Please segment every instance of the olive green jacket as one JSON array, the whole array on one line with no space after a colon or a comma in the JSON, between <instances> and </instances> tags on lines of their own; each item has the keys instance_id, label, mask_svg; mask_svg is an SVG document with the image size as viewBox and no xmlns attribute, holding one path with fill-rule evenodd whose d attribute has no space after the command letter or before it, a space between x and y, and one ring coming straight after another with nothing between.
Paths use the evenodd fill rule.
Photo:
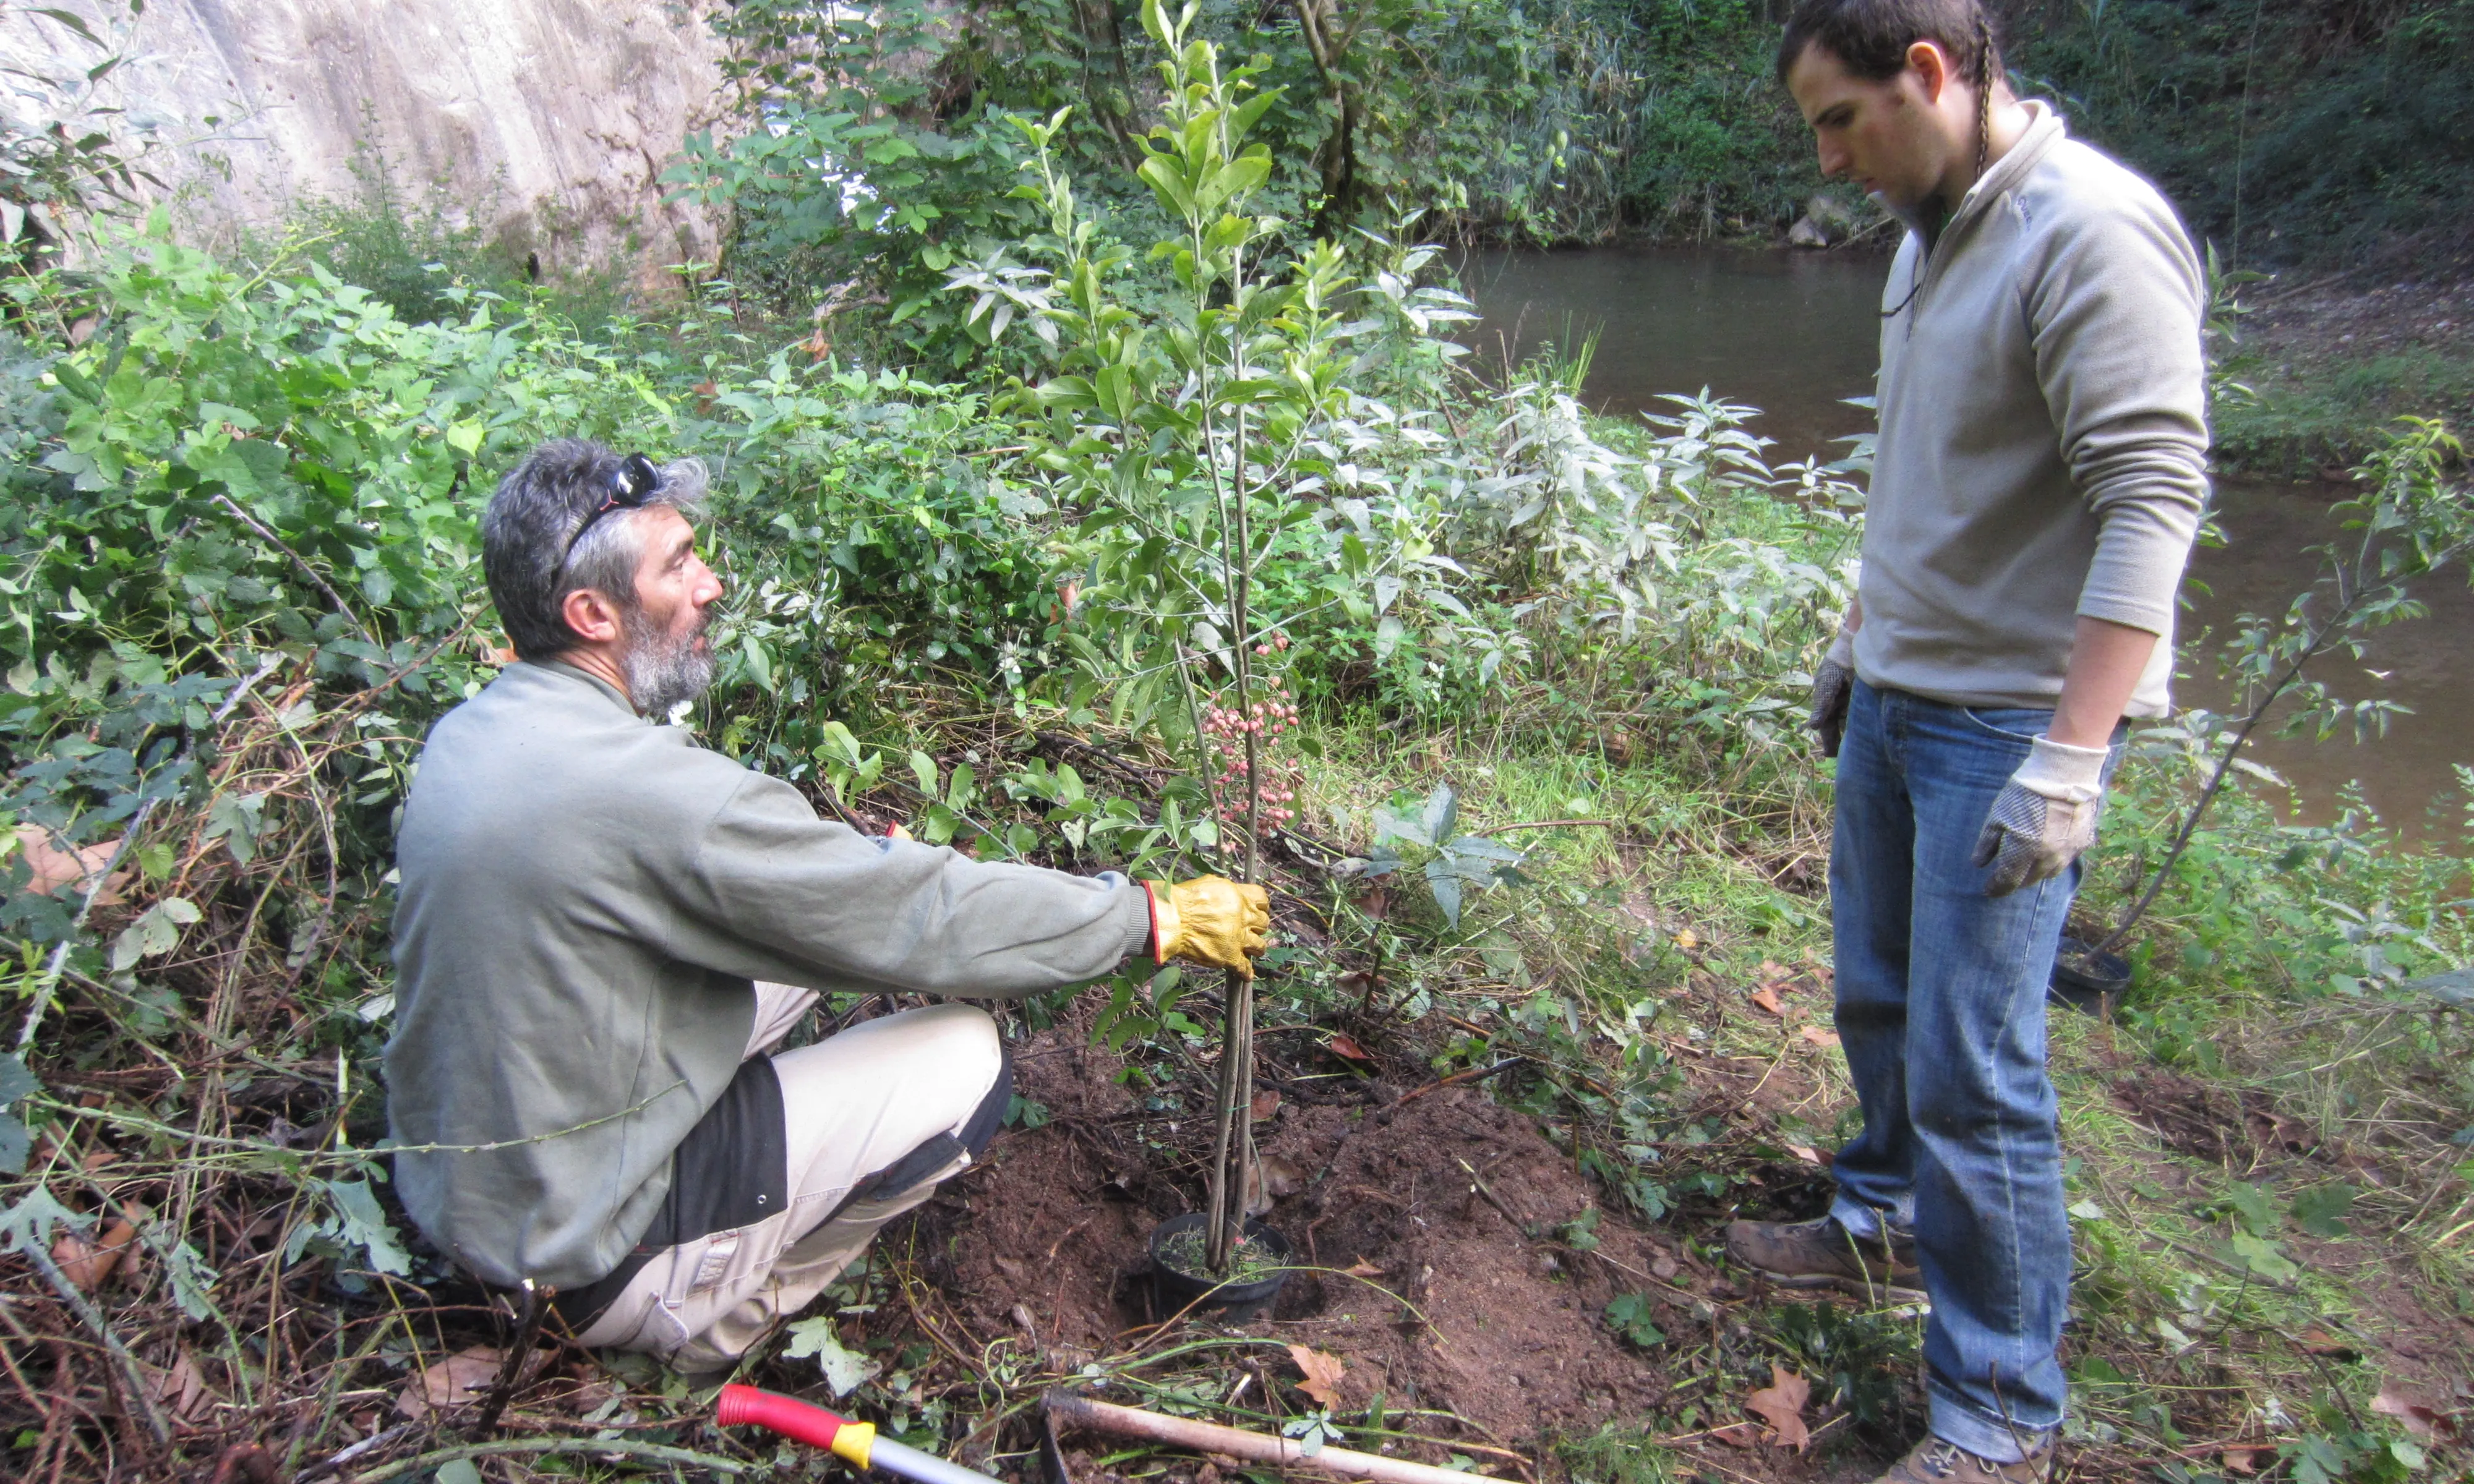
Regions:
<instances>
[{"instance_id":1,"label":"olive green jacket","mask_svg":"<svg viewBox=\"0 0 2474 1484\"><path fill-rule=\"evenodd\" d=\"M1091 980L1147 945L1151 930L1147 893L1113 874L1095 878L968 859L948 849L871 838L819 817L797 789L699 746L688 730L640 719L617 690L567 665L518 662L436 724L421 758L400 834L396 1022L385 1055L397 1183L407 1211L431 1240L485 1281L582 1285L614 1269L648 1225L670 1182L669 1155L734 1077L752 1027L757 978L831 991L912 991L999 998Z\"/></svg>"}]
</instances>

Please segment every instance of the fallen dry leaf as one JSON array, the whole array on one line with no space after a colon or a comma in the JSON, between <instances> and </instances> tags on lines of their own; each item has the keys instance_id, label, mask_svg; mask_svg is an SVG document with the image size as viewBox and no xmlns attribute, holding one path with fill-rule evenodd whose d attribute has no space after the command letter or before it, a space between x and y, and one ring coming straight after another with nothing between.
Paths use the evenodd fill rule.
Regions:
<instances>
[{"instance_id":1,"label":"fallen dry leaf","mask_svg":"<svg viewBox=\"0 0 2474 1484\"><path fill-rule=\"evenodd\" d=\"M1348 1276L1365 1279L1378 1278L1384 1275L1383 1269L1361 1258L1344 1271Z\"/></svg>"},{"instance_id":2,"label":"fallen dry leaf","mask_svg":"<svg viewBox=\"0 0 2474 1484\"><path fill-rule=\"evenodd\" d=\"M2305 1331L2300 1340L2306 1354L2352 1361L2361 1358L2360 1347L2355 1343L2333 1336L2324 1329L2314 1328Z\"/></svg>"},{"instance_id":3,"label":"fallen dry leaf","mask_svg":"<svg viewBox=\"0 0 2474 1484\"><path fill-rule=\"evenodd\" d=\"M1756 1446L1758 1439L1758 1432L1755 1424L1748 1423L1737 1423L1711 1430L1710 1436L1717 1441L1738 1448L1750 1448Z\"/></svg>"},{"instance_id":4,"label":"fallen dry leaf","mask_svg":"<svg viewBox=\"0 0 2474 1484\"><path fill-rule=\"evenodd\" d=\"M122 1216L106 1225L97 1238L89 1239L66 1231L55 1243L51 1254L62 1276L82 1291L93 1292L110 1278L133 1241L135 1230L132 1222Z\"/></svg>"},{"instance_id":5,"label":"fallen dry leaf","mask_svg":"<svg viewBox=\"0 0 2474 1484\"><path fill-rule=\"evenodd\" d=\"M1254 1121L1270 1120L1277 1111L1281 1102L1281 1095L1275 1089L1265 1089L1256 1093L1250 1106L1250 1116Z\"/></svg>"},{"instance_id":6,"label":"fallen dry leaf","mask_svg":"<svg viewBox=\"0 0 2474 1484\"><path fill-rule=\"evenodd\" d=\"M1353 1039L1345 1033L1335 1033L1328 1044L1331 1051L1347 1060L1370 1063L1371 1057Z\"/></svg>"},{"instance_id":7,"label":"fallen dry leaf","mask_svg":"<svg viewBox=\"0 0 2474 1484\"><path fill-rule=\"evenodd\" d=\"M1292 1344L1287 1347L1292 1357L1304 1375L1298 1387L1326 1410L1338 1406L1340 1400L1338 1388L1346 1370L1345 1363L1337 1356L1301 1345Z\"/></svg>"},{"instance_id":8,"label":"fallen dry leaf","mask_svg":"<svg viewBox=\"0 0 2474 1484\"><path fill-rule=\"evenodd\" d=\"M1773 960L1764 959L1756 973L1763 985L1776 985L1783 987L1793 976L1793 971Z\"/></svg>"},{"instance_id":9,"label":"fallen dry leaf","mask_svg":"<svg viewBox=\"0 0 2474 1484\"><path fill-rule=\"evenodd\" d=\"M1698 946L1699 941L1696 934L1687 927L1675 934L1673 941L1679 948L1690 950Z\"/></svg>"},{"instance_id":10,"label":"fallen dry leaf","mask_svg":"<svg viewBox=\"0 0 2474 1484\"><path fill-rule=\"evenodd\" d=\"M2220 1450L2220 1460L2227 1472L2245 1475L2257 1472L2256 1455L2263 1449L2236 1447L2226 1447Z\"/></svg>"},{"instance_id":11,"label":"fallen dry leaf","mask_svg":"<svg viewBox=\"0 0 2474 1484\"><path fill-rule=\"evenodd\" d=\"M20 825L15 831L16 840L31 871L28 890L40 895L57 895L65 887L82 892L95 874L104 870L121 844L119 838L70 850L58 849L49 830L38 825ZM111 874L96 897L96 906L119 905L119 891L133 874L125 870Z\"/></svg>"},{"instance_id":12,"label":"fallen dry leaf","mask_svg":"<svg viewBox=\"0 0 2474 1484\"><path fill-rule=\"evenodd\" d=\"M2409 1435L2419 1442L2436 1442L2442 1430L2456 1431L2453 1421L2416 1391L2390 1377L2384 1381L2371 1405L2372 1412L2397 1419Z\"/></svg>"},{"instance_id":13,"label":"fallen dry leaf","mask_svg":"<svg viewBox=\"0 0 2474 1484\"><path fill-rule=\"evenodd\" d=\"M1774 1017L1783 1017L1784 1008L1774 986L1764 985L1748 996L1752 1003Z\"/></svg>"},{"instance_id":14,"label":"fallen dry leaf","mask_svg":"<svg viewBox=\"0 0 2474 1484\"><path fill-rule=\"evenodd\" d=\"M1840 1046L1841 1040L1837 1033L1813 1024L1807 1024L1801 1029L1802 1039L1815 1046L1828 1048Z\"/></svg>"},{"instance_id":15,"label":"fallen dry leaf","mask_svg":"<svg viewBox=\"0 0 2474 1484\"><path fill-rule=\"evenodd\" d=\"M193 1416L206 1395L204 1380L189 1352L182 1349L168 1371L147 1367L144 1372L149 1391L157 1401L166 1403L176 1416L186 1418Z\"/></svg>"},{"instance_id":16,"label":"fallen dry leaf","mask_svg":"<svg viewBox=\"0 0 2474 1484\"><path fill-rule=\"evenodd\" d=\"M1810 1443L1810 1433L1801 1415L1809 1398L1810 1382L1774 1363L1772 1386L1755 1391L1746 1399L1745 1407L1769 1423L1776 1432L1775 1444L1803 1451Z\"/></svg>"},{"instance_id":17,"label":"fallen dry leaf","mask_svg":"<svg viewBox=\"0 0 2474 1484\"><path fill-rule=\"evenodd\" d=\"M1306 1173L1292 1161L1278 1155L1263 1155L1258 1157L1247 1179L1247 1214L1253 1216L1263 1215L1272 1209L1273 1203L1303 1189Z\"/></svg>"},{"instance_id":18,"label":"fallen dry leaf","mask_svg":"<svg viewBox=\"0 0 2474 1484\"><path fill-rule=\"evenodd\" d=\"M1789 1143L1784 1146L1787 1151L1801 1161L1816 1165L1822 1162L1818 1151L1810 1146Z\"/></svg>"},{"instance_id":19,"label":"fallen dry leaf","mask_svg":"<svg viewBox=\"0 0 2474 1484\"><path fill-rule=\"evenodd\" d=\"M495 1347L474 1346L431 1365L407 1381L397 1401L396 1412L416 1421L434 1411L469 1403L486 1394L497 1378L503 1356Z\"/></svg>"}]
</instances>

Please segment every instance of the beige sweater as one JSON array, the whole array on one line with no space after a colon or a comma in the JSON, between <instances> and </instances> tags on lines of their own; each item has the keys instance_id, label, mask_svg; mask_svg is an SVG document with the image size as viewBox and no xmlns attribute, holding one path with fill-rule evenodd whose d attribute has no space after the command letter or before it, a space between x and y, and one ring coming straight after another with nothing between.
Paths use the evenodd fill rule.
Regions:
<instances>
[{"instance_id":1,"label":"beige sweater","mask_svg":"<svg viewBox=\"0 0 2474 1484\"><path fill-rule=\"evenodd\" d=\"M2168 713L2176 592L2208 488L2202 325L2206 292L2200 263L2171 207L2148 181L2067 134L2061 117L2032 102L2030 128L1969 193L1930 249L1912 230L1895 258L1884 294L1880 419L1859 584L1864 622L1853 644L1856 672L1868 682L1963 706L2051 706L2060 690L2078 615L2104 619L2162 635L2127 710L2134 717Z\"/></svg>"}]
</instances>

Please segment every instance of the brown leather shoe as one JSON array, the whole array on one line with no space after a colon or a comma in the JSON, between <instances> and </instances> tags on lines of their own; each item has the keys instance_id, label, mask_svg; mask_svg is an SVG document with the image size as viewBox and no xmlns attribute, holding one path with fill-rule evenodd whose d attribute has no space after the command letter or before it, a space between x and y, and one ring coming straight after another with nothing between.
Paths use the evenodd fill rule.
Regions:
<instances>
[{"instance_id":1,"label":"brown leather shoe","mask_svg":"<svg viewBox=\"0 0 2474 1484\"><path fill-rule=\"evenodd\" d=\"M1725 1247L1732 1257L1783 1286L1797 1288L1833 1287L1860 1298L1911 1302L1924 1299L1911 1239L1892 1238L1885 1243L1859 1239L1832 1216L1797 1223L1734 1221L1725 1229Z\"/></svg>"},{"instance_id":2,"label":"brown leather shoe","mask_svg":"<svg viewBox=\"0 0 2474 1484\"><path fill-rule=\"evenodd\" d=\"M2025 1460L2004 1464L1990 1462L1939 1438L1929 1436L1889 1469L1874 1484L2046 1484L2052 1467L2053 1436L2047 1432Z\"/></svg>"}]
</instances>

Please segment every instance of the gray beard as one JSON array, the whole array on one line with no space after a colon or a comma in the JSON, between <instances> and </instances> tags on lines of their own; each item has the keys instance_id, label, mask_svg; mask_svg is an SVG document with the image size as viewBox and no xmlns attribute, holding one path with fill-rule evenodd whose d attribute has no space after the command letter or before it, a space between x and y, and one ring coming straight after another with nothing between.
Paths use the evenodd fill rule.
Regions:
<instances>
[{"instance_id":1,"label":"gray beard","mask_svg":"<svg viewBox=\"0 0 2474 1484\"><path fill-rule=\"evenodd\" d=\"M619 659L632 703L640 714L656 719L665 718L682 704L694 701L712 684L717 663L710 648L699 651L696 646L705 630L701 626L695 633L675 640L667 635L653 635L632 642Z\"/></svg>"}]
</instances>

